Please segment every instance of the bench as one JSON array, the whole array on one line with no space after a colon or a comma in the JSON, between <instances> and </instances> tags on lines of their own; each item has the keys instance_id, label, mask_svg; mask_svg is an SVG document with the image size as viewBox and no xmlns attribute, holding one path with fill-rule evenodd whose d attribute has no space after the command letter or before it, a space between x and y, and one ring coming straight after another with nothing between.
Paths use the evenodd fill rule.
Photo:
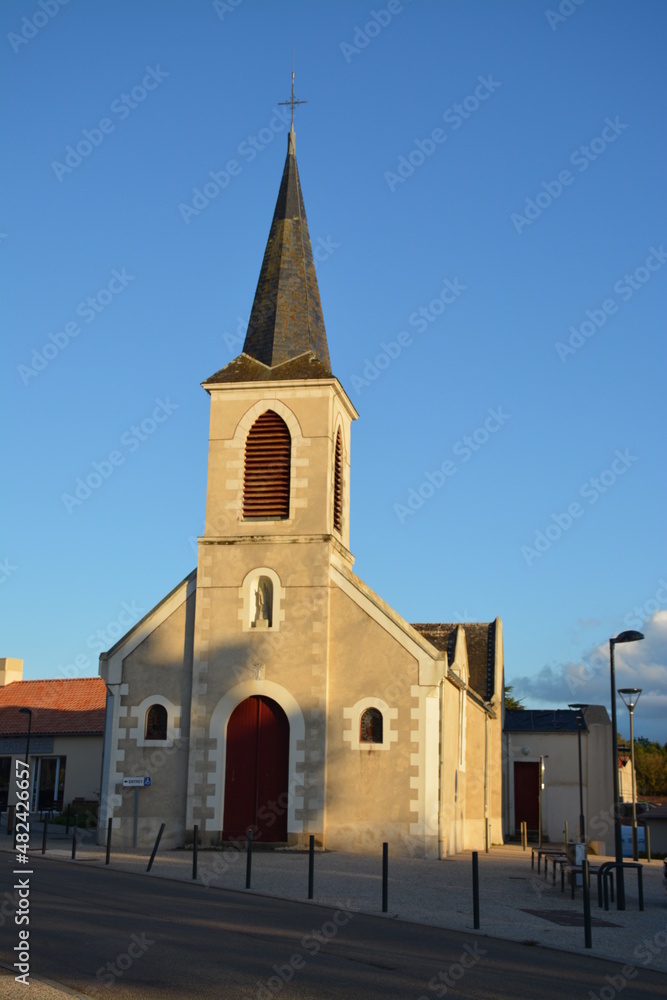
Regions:
<instances>
[{"instance_id":1,"label":"bench","mask_svg":"<svg viewBox=\"0 0 667 1000\"><path fill-rule=\"evenodd\" d=\"M539 875L541 868L541 861L544 856L545 859L545 875L546 873L546 865L547 863L546 858L550 856L556 855L560 856L563 852L559 849L553 849L531 848L531 868L534 869L535 856L537 855L538 861L538 866L537 870Z\"/></svg>"},{"instance_id":2,"label":"bench","mask_svg":"<svg viewBox=\"0 0 667 1000\"><path fill-rule=\"evenodd\" d=\"M551 860L552 868L552 885L556 885L556 866L561 865L561 872L563 867L569 865L569 859L567 854L562 853L560 854L551 856L550 858L545 858L545 880L547 876L547 869L548 861Z\"/></svg>"}]
</instances>

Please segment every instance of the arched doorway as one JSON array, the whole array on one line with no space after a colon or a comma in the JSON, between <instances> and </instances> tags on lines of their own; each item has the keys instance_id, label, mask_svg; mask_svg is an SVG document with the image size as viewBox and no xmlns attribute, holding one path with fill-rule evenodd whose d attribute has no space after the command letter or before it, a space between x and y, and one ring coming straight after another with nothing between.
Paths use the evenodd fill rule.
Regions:
<instances>
[{"instance_id":1,"label":"arched doorway","mask_svg":"<svg viewBox=\"0 0 667 1000\"><path fill-rule=\"evenodd\" d=\"M283 842L287 840L288 776L289 766L289 723L284 711L275 700L261 696L252 696L239 704L232 713L227 726L223 839L245 837L248 827L252 827L256 838L266 842Z\"/></svg>"}]
</instances>

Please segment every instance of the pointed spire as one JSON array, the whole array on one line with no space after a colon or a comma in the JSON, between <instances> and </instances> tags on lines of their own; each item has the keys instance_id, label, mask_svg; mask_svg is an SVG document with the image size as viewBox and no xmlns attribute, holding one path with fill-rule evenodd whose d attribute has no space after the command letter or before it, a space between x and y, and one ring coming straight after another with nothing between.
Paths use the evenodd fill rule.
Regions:
<instances>
[{"instance_id":1,"label":"pointed spire","mask_svg":"<svg viewBox=\"0 0 667 1000\"><path fill-rule=\"evenodd\" d=\"M270 367L278 365L307 353L313 355L330 372L331 367L317 280L295 153L295 134L292 125L288 135L288 149L279 193L262 265L243 349L244 353Z\"/></svg>"}]
</instances>

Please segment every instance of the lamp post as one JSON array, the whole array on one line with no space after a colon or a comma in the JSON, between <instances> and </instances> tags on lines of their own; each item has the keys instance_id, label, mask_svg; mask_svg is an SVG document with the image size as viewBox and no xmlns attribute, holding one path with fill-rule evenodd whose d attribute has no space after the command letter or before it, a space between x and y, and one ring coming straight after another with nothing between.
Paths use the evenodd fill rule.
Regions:
<instances>
[{"instance_id":1,"label":"lamp post","mask_svg":"<svg viewBox=\"0 0 667 1000\"><path fill-rule=\"evenodd\" d=\"M542 795L544 788L544 776L545 766L544 762L549 755L539 755L539 762L538 789L538 849L542 849L542 834L543 802Z\"/></svg>"},{"instance_id":2,"label":"lamp post","mask_svg":"<svg viewBox=\"0 0 667 1000\"><path fill-rule=\"evenodd\" d=\"M583 798L582 750L581 737L582 725L585 721L583 713L588 706L581 704L570 704L568 707L577 713L576 715L578 742L579 791L580 812L579 816L580 838L581 842L586 843L585 822Z\"/></svg>"},{"instance_id":3,"label":"lamp post","mask_svg":"<svg viewBox=\"0 0 667 1000\"><path fill-rule=\"evenodd\" d=\"M644 640L644 634L634 630L628 630L609 640L610 658L611 703L613 776L613 802L615 845L615 861L620 867L616 869L617 887L617 910L625 910L625 896L623 862L622 838L619 801L618 758L618 746L615 677L614 648L616 644Z\"/></svg>"},{"instance_id":4,"label":"lamp post","mask_svg":"<svg viewBox=\"0 0 667 1000\"><path fill-rule=\"evenodd\" d=\"M629 711L630 723L632 794L632 836L633 860L638 862L638 846L637 823L634 748L634 738L633 719L634 709L642 692L642 689L632 688L619 689L618 692Z\"/></svg>"},{"instance_id":5,"label":"lamp post","mask_svg":"<svg viewBox=\"0 0 667 1000\"><path fill-rule=\"evenodd\" d=\"M32 709L25 707L20 707L19 714L28 714L28 726L26 748L26 762L28 769L29 775L28 779L29 783L29 801L28 808L30 811L30 794L31 790L30 769L30 739L31 735Z\"/></svg>"}]
</instances>

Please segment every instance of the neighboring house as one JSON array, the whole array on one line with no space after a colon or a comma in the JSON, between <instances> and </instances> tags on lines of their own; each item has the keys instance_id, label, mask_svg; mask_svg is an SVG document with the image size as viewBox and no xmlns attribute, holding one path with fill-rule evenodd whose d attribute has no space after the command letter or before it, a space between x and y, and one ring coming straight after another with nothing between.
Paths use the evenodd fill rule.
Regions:
<instances>
[{"instance_id":1,"label":"neighboring house","mask_svg":"<svg viewBox=\"0 0 667 1000\"><path fill-rule=\"evenodd\" d=\"M503 730L504 802L504 832L510 836L519 836L521 821L527 821L529 833L537 835L540 790L539 769L541 756L544 767L541 801L543 838L562 843L566 820L570 840L578 839L580 806L579 785L579 752L576 714L570 710L527 710L506 710ZM592 704L584 710L581 737L582 781L586 838L588 842L598 842L600 854L613 851L613 801L611 724L606 708Z\"/></svg>"},{"instance_id":2,"label":"neighboring house","mask_svg":"<svg viewBox=\"0 0 667 1000\"><path fill-rule=\"evenodd\" d=\"M622 802L632 803L633 795L633 778L630 754L628 750L619 748L619 756L618 760L619 770L619 801Z\"/></svg>"},{"instance_id":3,"label":"neighboring house","mask_svg":"<svg viewBox=\"0 0 667 1000\"><path fill-rule=\"evenodd\" d=\"M88 801L99 800L106 697L104 682L99 678L22 681L23 660L3 657L0 661L0 810L16 803L15 760L25 760L29 715L18 710L25 707L31 710L30 760L31 764L31 810L60 810L77 797Z\"/></svg>"},{"instance_id":4,"label":"neighboring house","mask_svg":"<svg viewBox=\"0 0 667 1000\"><path fill-rule=\"evenodd\" d=\"M503 654L501 623L411 625L354 574L350 548L350 431L357 412L332 370L291 130L283 176L242 353L203 383L211 402L206 518L196 569L100 658L100 672L109 688L103 779L101 829L112 817L115 843L131 843L135 793L122 783L129 778L152 779L138 794L138 843L152 845L161 823L166 822L163 844L180 845L193 838L195 825L205 846L245 837L249 828L264 842L306 846L310 835L326 848L375 853L389 840L392 852L433 858L501 839L501 721Z\"/></svg>"},{"instance_id":5,"label":"neighboring house","mask_svg":"<svg viewBox=\"0 0 667 1000\"><path fill-rule=\"evenodd\" d=\"M650 846L653 853L667 857L667 805L662 805L653 809L649 809L641 813L641 820L644 826L650 830Z\"/></svg>"}]
</instances>

